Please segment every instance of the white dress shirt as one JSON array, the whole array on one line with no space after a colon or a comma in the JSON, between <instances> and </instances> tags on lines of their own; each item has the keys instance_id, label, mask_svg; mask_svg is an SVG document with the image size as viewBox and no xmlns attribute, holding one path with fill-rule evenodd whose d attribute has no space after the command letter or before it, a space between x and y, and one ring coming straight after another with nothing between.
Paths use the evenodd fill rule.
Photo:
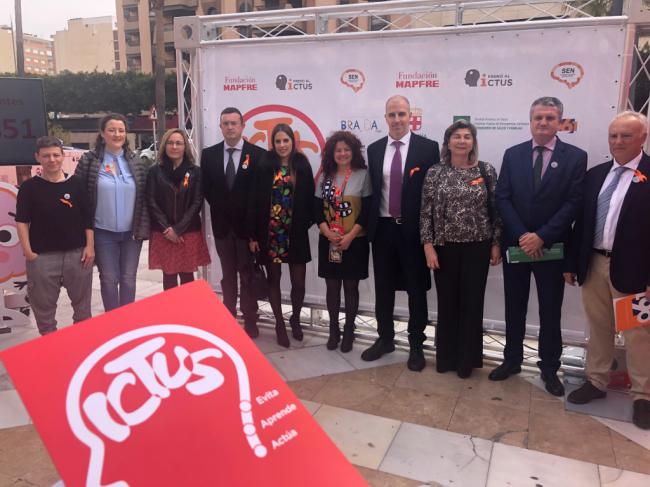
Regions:
<instances>
[{"instance_id":1,"label":"white dress shirt","mask_svg":"<svg viewBox=\"0 0 650 487\"><path fill-rule=\"evenodd\" d=\"M612 195L604 227L603 243L602 250L612 250L617 225L623 201L628 190L643 154L641 151L638 156L623 166L627 168L620 177L617 185ZM620 165L614 160L612 167L605 180L598 195L606 189L614 177L614 170Z\"/></svg>"},{"instance_id":2,"label":"white dress shirt","mask_svg":"<svg viewBox=\"0 0 650 487\"><path fill-rule=\"evenodd\" d=\"M389 134L383 162L383 179L381 199L379 213L380 211L380 217L389 217L393 216L389 212L390 176L392 163L396 148L391 144L397 139L393 139ZM402 175L404 172L410 141L411 133L410 131L398 141L402 142L400 149L402 164Z\"/></svg>"},{"instance_id":3,"label":"white dress shirt","mask_svg":"<svg viewBox=\"0 0 650 487\"><path fill-rule=\"evenodd\" d=\"M235 174L238 170L240 161L243 148L244 141L241 137L239 141L234 147L229 146L224 140L224 155L223 164L224 174L226 174L226 170L229 157L228 148L234 148L235 150L232 155L233 160L235 167Z\"/></svg>"}]
</instances>

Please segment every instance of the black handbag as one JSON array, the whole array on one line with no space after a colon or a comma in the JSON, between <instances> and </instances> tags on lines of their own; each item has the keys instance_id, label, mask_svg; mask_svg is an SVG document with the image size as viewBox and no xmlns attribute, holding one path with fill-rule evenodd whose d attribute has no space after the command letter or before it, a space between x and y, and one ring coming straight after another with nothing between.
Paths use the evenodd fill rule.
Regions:
<instances>
[{"instance_id":1,"label":"black handbag","mask_svg":"<svg viewBox=\"0 0 650 487\"><path fill-rule=\"evenodd\" d=\"M265 270L263 266L257 262L257 255L252 266L252 270L250 276L250 290L257 300L263 300L268 298L269 292L269 286Z\"/></svg>"}]
</instances>

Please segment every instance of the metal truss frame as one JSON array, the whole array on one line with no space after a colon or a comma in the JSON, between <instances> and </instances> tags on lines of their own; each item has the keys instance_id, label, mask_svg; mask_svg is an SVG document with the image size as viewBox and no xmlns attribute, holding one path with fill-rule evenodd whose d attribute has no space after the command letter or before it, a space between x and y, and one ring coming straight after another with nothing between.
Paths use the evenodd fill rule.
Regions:
<instances>
[{"instance_id":1,"label":"metal truss frame","mask_svg":"<svg viewBox=\"0 0 650 487\"><path fill-rule=\"evenodd\" d=\"M635 21L634 17L641 0L626 0L627 16L615 17L595 16L590 9L598 0L492 0L466 1L405 0L374 3L361 3L335 6L239 13L209 16L176 18L174 26L177 62L179 124L188 133L196 157L201 146L204 109L201 105L201 48L206 46L256 42L305 42L329 38L353 38L461 33L595 25L617 20L626 25L627 33L619 101L619 109L634 109L635 88L643 81L650 85L650 55L644 55L639 43L642 36L650 36L650 17ZM327 333L328 321L323 319L323 306L307 304L300 319L315 333ZM369 341L376 338L376 323L371 313L359 312L356 323L356 337ZM484 334L484 352L487 360L500 360L502 348L501 333L489 331ZM581 375L583 371L583 354L571 352L563 356L563 370L570 375ZM408 347L406 327L407 317L396 316L396 344ZM261 303L260 316L261 326L273 326L275 321L268 303ZM529 11L527 17L513 21L508 9L524 8ZM536 351L532 345L527 347L525 365L535 367ZM646 93L640 112L648 114L650 99ZM434 351L434 340L428 339L424 347ZM373 23L374 30L363 29ZM570 344L579 348L584 344Z\"/></svg>"}]
</instances>

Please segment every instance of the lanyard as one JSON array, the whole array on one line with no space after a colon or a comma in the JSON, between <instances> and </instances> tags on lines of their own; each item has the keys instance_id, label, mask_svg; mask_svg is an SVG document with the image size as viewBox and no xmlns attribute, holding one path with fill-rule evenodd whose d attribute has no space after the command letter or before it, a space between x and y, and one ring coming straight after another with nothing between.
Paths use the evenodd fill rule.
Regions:
<instances>
[{"instance_id":1,"label":"lanyard","mask_svg":"<svg viewBox=\"0 0 650 487\"><path fill-rule=\"evenodd\" d=\"M329 205L330 215L332 206L334 207L334 222L330 224L330 228L335 229L342 230L343 228L341 221L340 207L343 201L343 195L351 173L351 168L348 168L346 171L343 183L339 188L334 184L332 178L332 190L333 196Z\"/></svg>"}]
</instances>

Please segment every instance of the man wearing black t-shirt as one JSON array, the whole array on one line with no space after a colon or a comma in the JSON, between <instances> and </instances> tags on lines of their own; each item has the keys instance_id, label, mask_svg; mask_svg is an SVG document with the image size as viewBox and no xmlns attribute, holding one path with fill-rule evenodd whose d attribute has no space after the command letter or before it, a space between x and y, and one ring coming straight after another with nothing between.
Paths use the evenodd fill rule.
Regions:
<instances>
[{"instance_id":1,"label":"man wearing black t-shirt","mask_svg":"<svg viewBox=\"0 0 650 487\"><path fill-rule=\"evenodd\" d=\"M41 336L56 330L55 312L61 286L65 287L70 298L73 309L73 321L78 322L91 317L92 268L94 259L94 235L90 211L82 181L74 175L69 177L61 170L64 156L61 141L55 137L45 136L37 140L35 157L42 167L42 174L24 182L18 191L16 218L19 239L27 261L28 296Z\"/></svg>"}]
</instances>

